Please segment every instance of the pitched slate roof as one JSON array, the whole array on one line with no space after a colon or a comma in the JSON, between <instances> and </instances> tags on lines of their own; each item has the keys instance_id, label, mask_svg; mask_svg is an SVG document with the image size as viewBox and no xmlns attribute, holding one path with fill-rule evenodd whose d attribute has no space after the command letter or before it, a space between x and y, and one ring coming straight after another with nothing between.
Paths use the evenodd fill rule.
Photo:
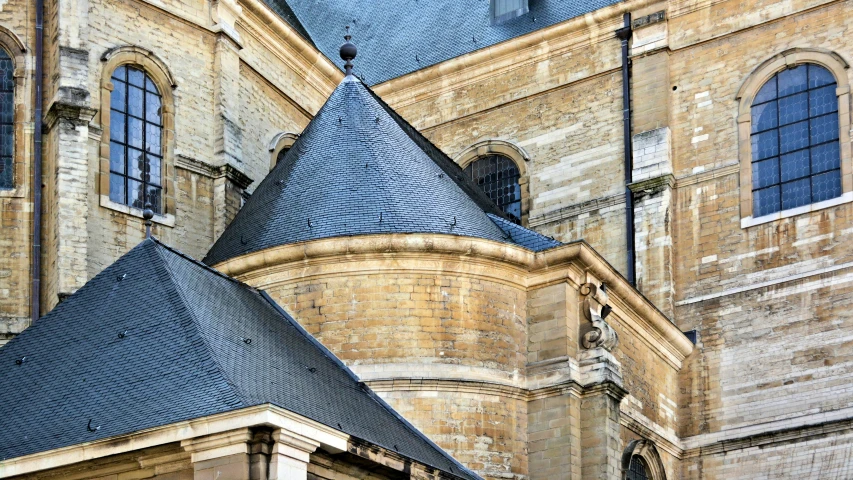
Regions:
<instances>
[{"instance_id":1,"label":"pitched slate roof","mask_svg":"<svg viewBox=\"0 0 853 480\"><path fill-rule=\"evenodd\" d=\"M364 77L368 84L373 85L562 22L616 3L622 0L530 0L528 14L499 25L490 25L488 0L265 0L276 12L281 8L276 5L287 4L304 27L306 34L329 59L337 59L344 27L350 24L352 33L357 40L360 56L356 72ZM283 18L293 25L293 21Z\"/></svg>"},{"instance_id":2,"label":"pitched slate roof","mask_svg":"<svg viewBox=\"0 0 853 480\"><path fill-rule=\"evenodd\" d=\"M366 387L336 357L316 341L266 295L221 274L149 238L133 249L0 350L0 460L12 458L261 404L273 404L461 478L478 478L437 447Z\"/></svg>"},{"instance_id":3,"label":"pitched slate roof","mask_svg":"<svg viewBox=\"0 0 853 480\"><path fill-rule=\"evenodd\" d=\"M347 75L286 155L266 177L209 252L204 262L212 265L240 255L282 245L330 237L385 233L442 233L482 238L517 244L536 251L561 244L517 226L528 234L512 235L494 220L505 216L457 165L411 126L354 76Z\"/></svg>"}]
</instances>

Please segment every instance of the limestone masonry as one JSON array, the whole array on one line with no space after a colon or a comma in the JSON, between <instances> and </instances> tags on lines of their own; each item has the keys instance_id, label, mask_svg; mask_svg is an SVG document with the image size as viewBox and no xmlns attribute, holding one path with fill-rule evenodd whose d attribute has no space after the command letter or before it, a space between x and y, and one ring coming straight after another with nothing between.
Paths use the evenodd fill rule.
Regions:
<instances>
[{"instance_id":1,"label":"limestone masonry","mask_svg":"<svg viewBox=\"0 0 853 480\"><path fill-rule=\"evenodd\" d=\"M353 372L365 393L378 395L445 466L430 461L270 401L70 444L0 459L0 479L260 479L441 478L618 480L853 479L853 138L850 86L853 79L853 3L849 0L432 0L425 2L362 0L57 0L44 2L44 76L36 79L36 0L0 1L0 47L14 67L3 81L14 93L0 93L0 159L12 186L0 189L0 354L26 339L36 301L43 317L145 240L144 202L157 199L152 234L162 244L244 283L281 308ZM114 73L124 66L139 69L159 97L144 94L155 114L136 114ZM353 76L345 76L338 50L347 28L358 51ZM35 122L43 124L42 185L34 183ZM0 388L39 354L0 367ZM41 245L40 294L33 298L33 249ZM508 159L514 173L477 174L495 159ZM36 85L43 85L43 118L35 118ZM508 197L517 204L519 225L502 205ZM40 218L33 212L36 188L44 195ZM8 421L12 406L0 405L0 431ZM41 222L42 238L32 238L35 221ZM46 435L35 424L27 436Z\"/></svg>"}]
</instances>

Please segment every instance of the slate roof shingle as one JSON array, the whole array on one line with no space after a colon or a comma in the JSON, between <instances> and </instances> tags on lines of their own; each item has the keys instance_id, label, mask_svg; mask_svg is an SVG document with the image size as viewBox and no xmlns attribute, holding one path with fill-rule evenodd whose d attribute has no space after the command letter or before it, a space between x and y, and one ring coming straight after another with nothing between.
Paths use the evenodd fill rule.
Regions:
<instances>
[{"instance_id":1,"label":"slate roof shingle","mask_svg":"<svg viewBox=\"0 0 853 480\"><path fill-rule=\"evenodd\" d=\"M265 294L221 274L150 238L141 243L91 280L63 303L0 349L0 460L83 443L256 405L271 403L463 479L478 479L398 415ZM89 421L101 428L93 433L86 428Z\"/></svg>"},{"instance_id":2,"label":"slate roof shingle","mask_svg":"<svg viewBox=\"0 0 853 480\"><path fill-rule=\"evenodd\" d=\"M286 155L266 177L208 253L203 262L213 265L231 258L277 246L330 237L387 233L440 233L481 238L520 245L535 251L562 245L558 242L518 226L510 228L497 221L505 216L455 163L395 112L357 78L349 75L343 80Z\"/></svg>"},{"instance_id":3,"label":"slate roof shingle","mask_svg":"<svg viewBox=\"0 0 853 480\"><path fill-rule=\"evenodd\" d=\"M287 4L312 40L322 53L336 63L345 25L349 24L359 50L356 73L362 75L369 85L374 85L556 24L617 3L622 0L529 0L530 13L498 25L490 25L489 0L346 0L264 0L277 12L276 4Z\"/></svg>"}]
</instances>

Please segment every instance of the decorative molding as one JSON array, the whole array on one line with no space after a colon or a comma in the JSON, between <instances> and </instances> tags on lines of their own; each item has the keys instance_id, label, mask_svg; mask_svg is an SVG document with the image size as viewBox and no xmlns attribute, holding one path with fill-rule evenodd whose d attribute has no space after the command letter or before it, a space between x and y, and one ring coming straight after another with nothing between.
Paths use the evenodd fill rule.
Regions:
<instances>
[{"instance_id":1,"label":"decorative molding","mask_svg":"<svg viewBox=\"0 0 853 480\"><path fill-rule=\"evenodd\" d=\"M560 221L569 218L577 217L582 214L626 203L625 202L625 193L601 197L576 204L568 206L533 217L529 221L529 227L532 228Z\"/></svg>"},{"instance_id":2,"label":"decorative molding","mask_svg":"<svg viewBox=\"0 0 853 480\"><path fill-rule=\"evenodd\" d=\"M644 461L649 471L649 480L666 480L666 473L662 462L654 443L649 440L643 439L641 440L633 440L629 443L624 452L621 460L622 472L622 480L626 479L632 457L637 456L641 457Z\"/></svg>"},{"instance_id":3,"label":"decorative molding","mask_svg":"<svg viewBox=\"0 0 853 480\"><path fill-rule=\"evenodd\" d=\"M675 187L680 188L712 180L718 178L739 173L740 167L739 161L734 163L729 163L713 169L675 178Z\"/></svg>"},{"instance_id":4,"label":"decorative molding","mask_svg":"<svg viewBox=\"0 0 853 480\"><path fill-rule=\"evenodd\" d=\"M158 57L154 52L139 46L133 45L126 45L115 47L108 50L102 54L100 61L106 63L116 63L114 68L122 64L135 63L144 66L145 63L152 63L161 71L167 83L172 89L176 89L178 86L171 72L165 62ZM141 56L147 58L146 62L134 57ZM109 62L116 57L120 57L117 62ZM112 70L110 68L110 76Z\"/></svg>"},{"instance_id":5,"label":"decorative molding","mask_svg":"<svg viewBox=\"0 0 853 480\"><path fill-rule=\"evenodd\" d=\"M645 196L650 196L665 190L674 188L676 184L676 178L671 174L668 174L629 184L628 188L634 193L636 200Z\"/></svg>"},{"instance_id":6,"label":"decorative molding","mask_svg":"<svg viewBox=\"0 0 853 480\"><path fill-rule=\"evenodd\" d=\"M67 120L76 126L87 125L91 122L98 110L86 107L70 104L54 102L49 106L45 115L44 122L46 133L52 129L60 120Z\"/></svg>"},{"instance_id":7,"label":"decorative molding","mask_svg":"<svg viewBox=\"0 0 853 480\"><path fill-rule=\"evenodd\" d=\"M213 415L205 417L142 430L125 435L121 435L6 460L0 461L0 478L7 478L51 469L170 443L187 441L192 444L192 440L201 437L212 438L223 433L226 437L232 432L258 426L286 429L318 442L325 451L336 452L346 450L351 436L347 434L285 409L271 404L263 404Z\"/></svg>"},{"instance_id":8,"label":"decorative molding","mask_svg":"<svg viewBox=\"0 0 853 480\"><path fill-rule=\"evenodd\" d=\"M225 177L240 189L245 189L255 181L235 167L229 164L216 166L182 155L176 155L175 167L192 172L213 179Z\"/></svg>"}]
</instances>

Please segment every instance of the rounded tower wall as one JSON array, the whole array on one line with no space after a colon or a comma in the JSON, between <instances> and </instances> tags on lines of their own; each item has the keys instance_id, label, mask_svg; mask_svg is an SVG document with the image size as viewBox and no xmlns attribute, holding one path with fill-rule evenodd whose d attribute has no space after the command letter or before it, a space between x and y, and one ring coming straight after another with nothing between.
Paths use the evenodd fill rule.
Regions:
<instances>
[{"instance_id":1,"label":"rounded tower wall","mask_svg":"<svg viewBox=\"0 0 853 480\"><path fill-rule=\"evenodd\" d=\"M303 249L291 246L260 253L261 258L242 257L216 267L253 286L263 290L409 421L464 464L490 478L489 472L527 474L527 455L525 368L527 360L527 294L524 280L526 273L511 261L516 248L481 240L448 237L439 241L454 244L457 252L451 253L435 244L410 249L415 236L407 236L405 251L396 251L396 246L371 253L352 251L353 244L371 242L365 238L329 239L306 243ZM487 257L478 255L485 247L501 253Z\"/></svg>"}]
</instances>

